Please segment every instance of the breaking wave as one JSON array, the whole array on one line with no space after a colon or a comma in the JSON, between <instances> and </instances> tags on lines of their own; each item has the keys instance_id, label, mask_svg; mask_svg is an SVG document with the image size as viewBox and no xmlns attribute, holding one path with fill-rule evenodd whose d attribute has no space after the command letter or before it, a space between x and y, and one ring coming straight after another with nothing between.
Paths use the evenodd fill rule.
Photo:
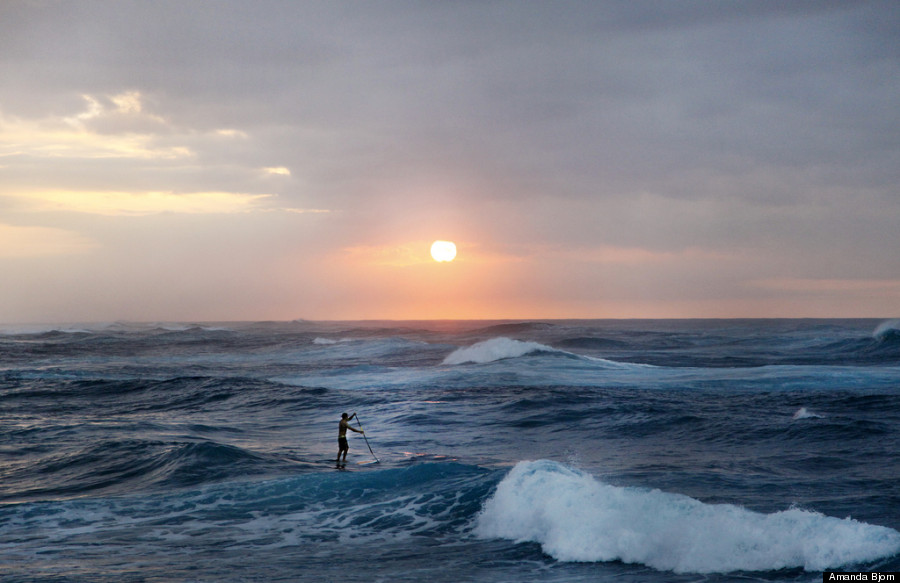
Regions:
<instances>
[{"instance_id":1,"label":"breaking wave","mask_svg":"<svg viewBox=\"0 0 900 583\"><path fill-rule=\"evenodd\" d=\"M818 419L823 418L823 416L808 410L806 407L801 407L793 414L792 418L793 420L812 419Z\"/></svg>"},{"instance_id":2,"label":"breaking wave","mask_svg":"<svg viewBox=\"0 0 900 583\"><path fill-rule=\"evenodd\" d=\"M470 346L457 349L444 359L443 364L448 365L455 365L469 363L482 364L507 359L520 357L536 353L549 353L570 354L539 343L515 340L504 337L499 337L477 343Z\"/></svg>"},{"instance_id":3,"label":"breaking wave","mask_svg":"<svg viewBox=\"0 0 900 583\"><path fill-rule=\"evenodd\" d=\"M900 319L892 319L884 322L877 327L872 335L879 341L887 341L889 340L900 341Z\"/></svg>"},{"instance_id":4,"label":"breaking wave","mask_svg":"<svg viewBox=\"0 0 900 583\"><path fill-rule=\"evenodd\" d=\"M808 571L819 571L879 559L900 553L900 531L795 508L770 514L757 513L731 504L707 504L686 496L659 491L610 486L583 472L552 461L519 462L498 486L476 519L475 533L480 537L539 543L545 552L560 561L588 562L615 561L643 564L659 570L683 573L722 573L736 571L764 571L801 567Z\"/></svg>"}]
</instances>

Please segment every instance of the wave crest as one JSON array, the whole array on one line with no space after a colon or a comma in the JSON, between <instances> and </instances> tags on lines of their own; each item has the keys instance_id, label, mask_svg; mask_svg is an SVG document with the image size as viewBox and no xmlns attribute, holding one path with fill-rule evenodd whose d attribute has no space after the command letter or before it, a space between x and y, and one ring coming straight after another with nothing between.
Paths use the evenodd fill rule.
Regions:
<instances>
[{"instance_id":1,"label":"wave crest","mask_svg":"<svg viewBox=\"0 0 900 583\"><path fill-rule=\"evenodd\" d=\"M808 410L806 407L801 407L793 414L792 418L793 420L812 419L818 419L823 418L823 416Z\"/></svg>"},{"instance_id":2,"label":"wave crest","mask_svg":"<svg viewBox=\"0 0 900 583\"><path fill-rule=\"evenodd\" d=\"M592 562L620 560L627 563L641 563L656 569L684 573L720 573L736 571L763 571L802 567L808 571L818 571L890 556L900 552L900 532L888 528L796 509L766 515L728 504L709 505L683 495L607 485L584 473L549 460L518 463L497 488L476 519L475 533L484 538L499 538L540 543L544 551L560 561Z\"/></svg>"},{"instance_id":3,"label":"wave crest","mask_svg":"<svg viewBox=\"0 0 900 583\"><path fill-rule=\"evenodd\" d=\"M526 355L540 352L555 353L563 352L539 343L514 340L506 337L499 337L477 343L470 346L457 349L445 358L442 364L447 365L455 365L469 363L482 364L506 359L522 357Z\"/></svg>"},{"instance_id":4,"label":"wave crest","mask_svg":"<svg viewBox=\"0 0 900 583\"><path fill-rule=\"evenodd\" d=\"M878 340L883 341L893 339L900 339L900 319L892 319L882 323L875 329L873 336Z\"/></svg>"}]
</instances>

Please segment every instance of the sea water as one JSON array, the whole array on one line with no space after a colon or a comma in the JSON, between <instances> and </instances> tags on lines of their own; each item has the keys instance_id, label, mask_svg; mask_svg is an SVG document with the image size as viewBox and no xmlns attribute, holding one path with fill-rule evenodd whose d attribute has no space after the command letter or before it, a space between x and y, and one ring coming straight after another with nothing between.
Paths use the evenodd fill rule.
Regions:
<instances>
[{"instance_id":1,"label":"sea water","mask_svg":"<svg viewBox=\"0 0 900 583\"><path fill-rule=\"evenodd\" d=\"M819 581L823 570L900 571L900 322L881 320L516 321L512 322L320 322L26 326L0 328L0 580L12 582L313 581L566 582ZM342 412L355 413L349 453L346 465L336 464L338 423Z\"/></svg>"}]
</instances>

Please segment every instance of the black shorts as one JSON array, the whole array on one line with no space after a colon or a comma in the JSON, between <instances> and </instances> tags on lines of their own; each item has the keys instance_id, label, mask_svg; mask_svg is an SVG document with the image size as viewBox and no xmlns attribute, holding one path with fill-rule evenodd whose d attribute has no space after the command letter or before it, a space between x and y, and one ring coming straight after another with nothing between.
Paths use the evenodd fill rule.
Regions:
<instances>
[{"instance_id":1,"label":"black shorts","mask_svg":"<svg viewBox=\"0 0 900 583\"><path fill-rule=\"evenodd\" d=\"M345 450L349 449L349 447L348 442L346 437L340 437L338 438L339 450Z\"/></svg>"}]
</instances>

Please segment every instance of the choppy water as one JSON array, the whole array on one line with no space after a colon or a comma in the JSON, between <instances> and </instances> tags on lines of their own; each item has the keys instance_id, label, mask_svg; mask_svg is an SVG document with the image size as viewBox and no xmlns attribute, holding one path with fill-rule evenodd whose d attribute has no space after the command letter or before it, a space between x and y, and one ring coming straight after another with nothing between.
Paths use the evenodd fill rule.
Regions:
<instances>
[{"instance_id":1,"label":"choppy water","mask_svg":"<svg viewBox=\"0 0 900 583\"><path fill-rule=\"evenodd\" d=\"M195 325L109 325L0 328L0 581L339 581L351 577L374 581L818 581L824 569L900 571L900 323L871 320L278 323ZM348 464L335 467L337 423L343 411L358 413L375 457L359 434L351 434Z\"/></svg>"}]
</instances>

